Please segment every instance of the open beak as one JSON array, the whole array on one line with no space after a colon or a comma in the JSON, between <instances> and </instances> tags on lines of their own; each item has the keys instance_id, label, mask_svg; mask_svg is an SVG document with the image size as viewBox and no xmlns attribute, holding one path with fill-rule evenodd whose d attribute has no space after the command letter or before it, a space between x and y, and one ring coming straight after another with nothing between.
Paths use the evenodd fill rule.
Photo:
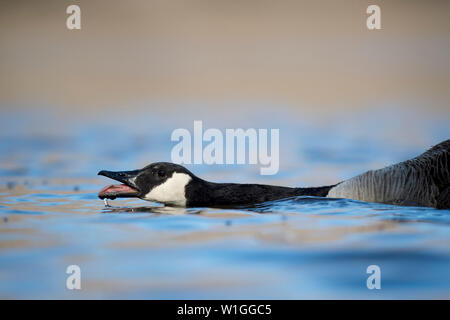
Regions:
<instances>
[{"instance_id":1,"label":"open beak","mask_svg":"<svg viewBox=\"0 0 450 320\"><path fill-rule=\"evenodd\" d=\"M98 174L112 179L123 183L121 184L105 186L98 194L99 199L103 199L107 198L110 199L130 197L139 197L140 192L138 187L135 183L135 179L139 172L139 170L129 171L120 171L116 172L103 170L97 173Z\"/></svg>"}]
</instances>

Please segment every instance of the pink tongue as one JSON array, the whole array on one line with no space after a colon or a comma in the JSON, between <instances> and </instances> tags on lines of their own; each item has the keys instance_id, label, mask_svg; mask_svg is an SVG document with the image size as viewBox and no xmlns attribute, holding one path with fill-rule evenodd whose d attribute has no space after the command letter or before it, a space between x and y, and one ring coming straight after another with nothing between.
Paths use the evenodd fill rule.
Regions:
<instances>
[{"instance_id":1,"label":"pink tongue","mask_svg":"<svg viewBox=\"0 0 450 320\"><path fill-rule=\"evenodd\" d=\"M116 194L118 193L122 193L135 192L136 190L124 184L119 184L121 185L111 185L107 186L100 190L99 195L100 196L108 195L108 194L112 193Z\"/></svg>"}]
</instances>

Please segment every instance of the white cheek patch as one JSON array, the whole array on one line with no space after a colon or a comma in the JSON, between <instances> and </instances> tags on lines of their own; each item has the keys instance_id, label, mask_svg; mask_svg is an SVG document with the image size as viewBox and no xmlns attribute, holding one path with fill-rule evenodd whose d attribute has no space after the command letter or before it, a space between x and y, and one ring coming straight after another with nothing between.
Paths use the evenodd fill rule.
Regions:
<instances>
[{"instance_id":1,"label":"white cheek patch","mask_svg":"<svg viewBox=\"0 0 450 320\"><path fill-rule=\"evenodd\" d=\"M147 194L142 198L149 201L161 202L161 203L179 206L186 206L185 188L191 179L189 175L182 173L173 173L173 175L162 184L154 188Z\"/></svg>"}]
</instances>

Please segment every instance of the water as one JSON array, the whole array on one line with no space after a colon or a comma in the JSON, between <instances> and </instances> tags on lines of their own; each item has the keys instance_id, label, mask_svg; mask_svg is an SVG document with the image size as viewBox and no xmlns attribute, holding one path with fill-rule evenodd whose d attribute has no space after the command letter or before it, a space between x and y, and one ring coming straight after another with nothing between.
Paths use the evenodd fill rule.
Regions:
<instances>
[{"instance_id":1,"label":"water","mask_svg":"<svg viewBox=\"0 0 450 320\"><path fill-rule=\"evenodd\" d=\"M450 211L369 203L350 200L301 197L269 202L255 206L230 209L192 208L171 208L135 199L110 201L108 208L96 195L109 180L95 175L100 169L121 170L138 168L155 161L170 161L170 132L180 126L191 130L194 118L200 119L201 111L187 118L142 111L139 117L132 113L127 115L107 114L74 115L45 110L30 113L4 109L1 113L0 160L0 298L155 298L159 299L232 298L264 298L287 299L312 298L450 298ZM372 130L380 127L380 112L358 117L358 125L351 117L324 124L307 119L286 116L233 120L219 117L204 119L205 127L231 127L280 128L280 172L274 176L259 176L259 166L188 166L192 171L203 178L214 181L269 183L299 186L329 184L370 169L376 168L414 156L424 151L422 147L450 137L446 122L436 118L426 122L418 116L409 140L388 130ZM73 264L81 266L82 290L66 290L66 267ZM378 265L381 269L381 290L368 290L366 285L368 265ZM399 132L407 124L397 124ZM387 121L397 122L394 114Z\"/></svg>"}]
</instances>

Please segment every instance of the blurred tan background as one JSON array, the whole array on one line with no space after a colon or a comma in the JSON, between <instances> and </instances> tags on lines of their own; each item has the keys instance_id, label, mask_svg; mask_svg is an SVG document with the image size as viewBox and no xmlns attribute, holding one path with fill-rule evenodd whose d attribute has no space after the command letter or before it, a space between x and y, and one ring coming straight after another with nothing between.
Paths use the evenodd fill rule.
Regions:
<instances>
[{"instance_id":1,"label":"blurred tan background","mask_svg":"<svg viewBox=\"0 0 450 320\"><path fill-rule=\"evenodd\" d=\"M331 1L200 0L178 1L109 0L67 1L2 1L0 5L0 101L1 107L28 108L45 105L90 110L94 108L122 108L152 100L225 102L238 100L275 103L309 113L326 113L368 108L383 102L412 101L425 109L448 115L450 96L450 1L367 1L363 0ZM381 8L382 30L369 31L366 27L366 9L369 4L378 4ZM67 30L66 25L66 7L74 3L81 7L82 30Z\"/></svg>"}]
</instances>

